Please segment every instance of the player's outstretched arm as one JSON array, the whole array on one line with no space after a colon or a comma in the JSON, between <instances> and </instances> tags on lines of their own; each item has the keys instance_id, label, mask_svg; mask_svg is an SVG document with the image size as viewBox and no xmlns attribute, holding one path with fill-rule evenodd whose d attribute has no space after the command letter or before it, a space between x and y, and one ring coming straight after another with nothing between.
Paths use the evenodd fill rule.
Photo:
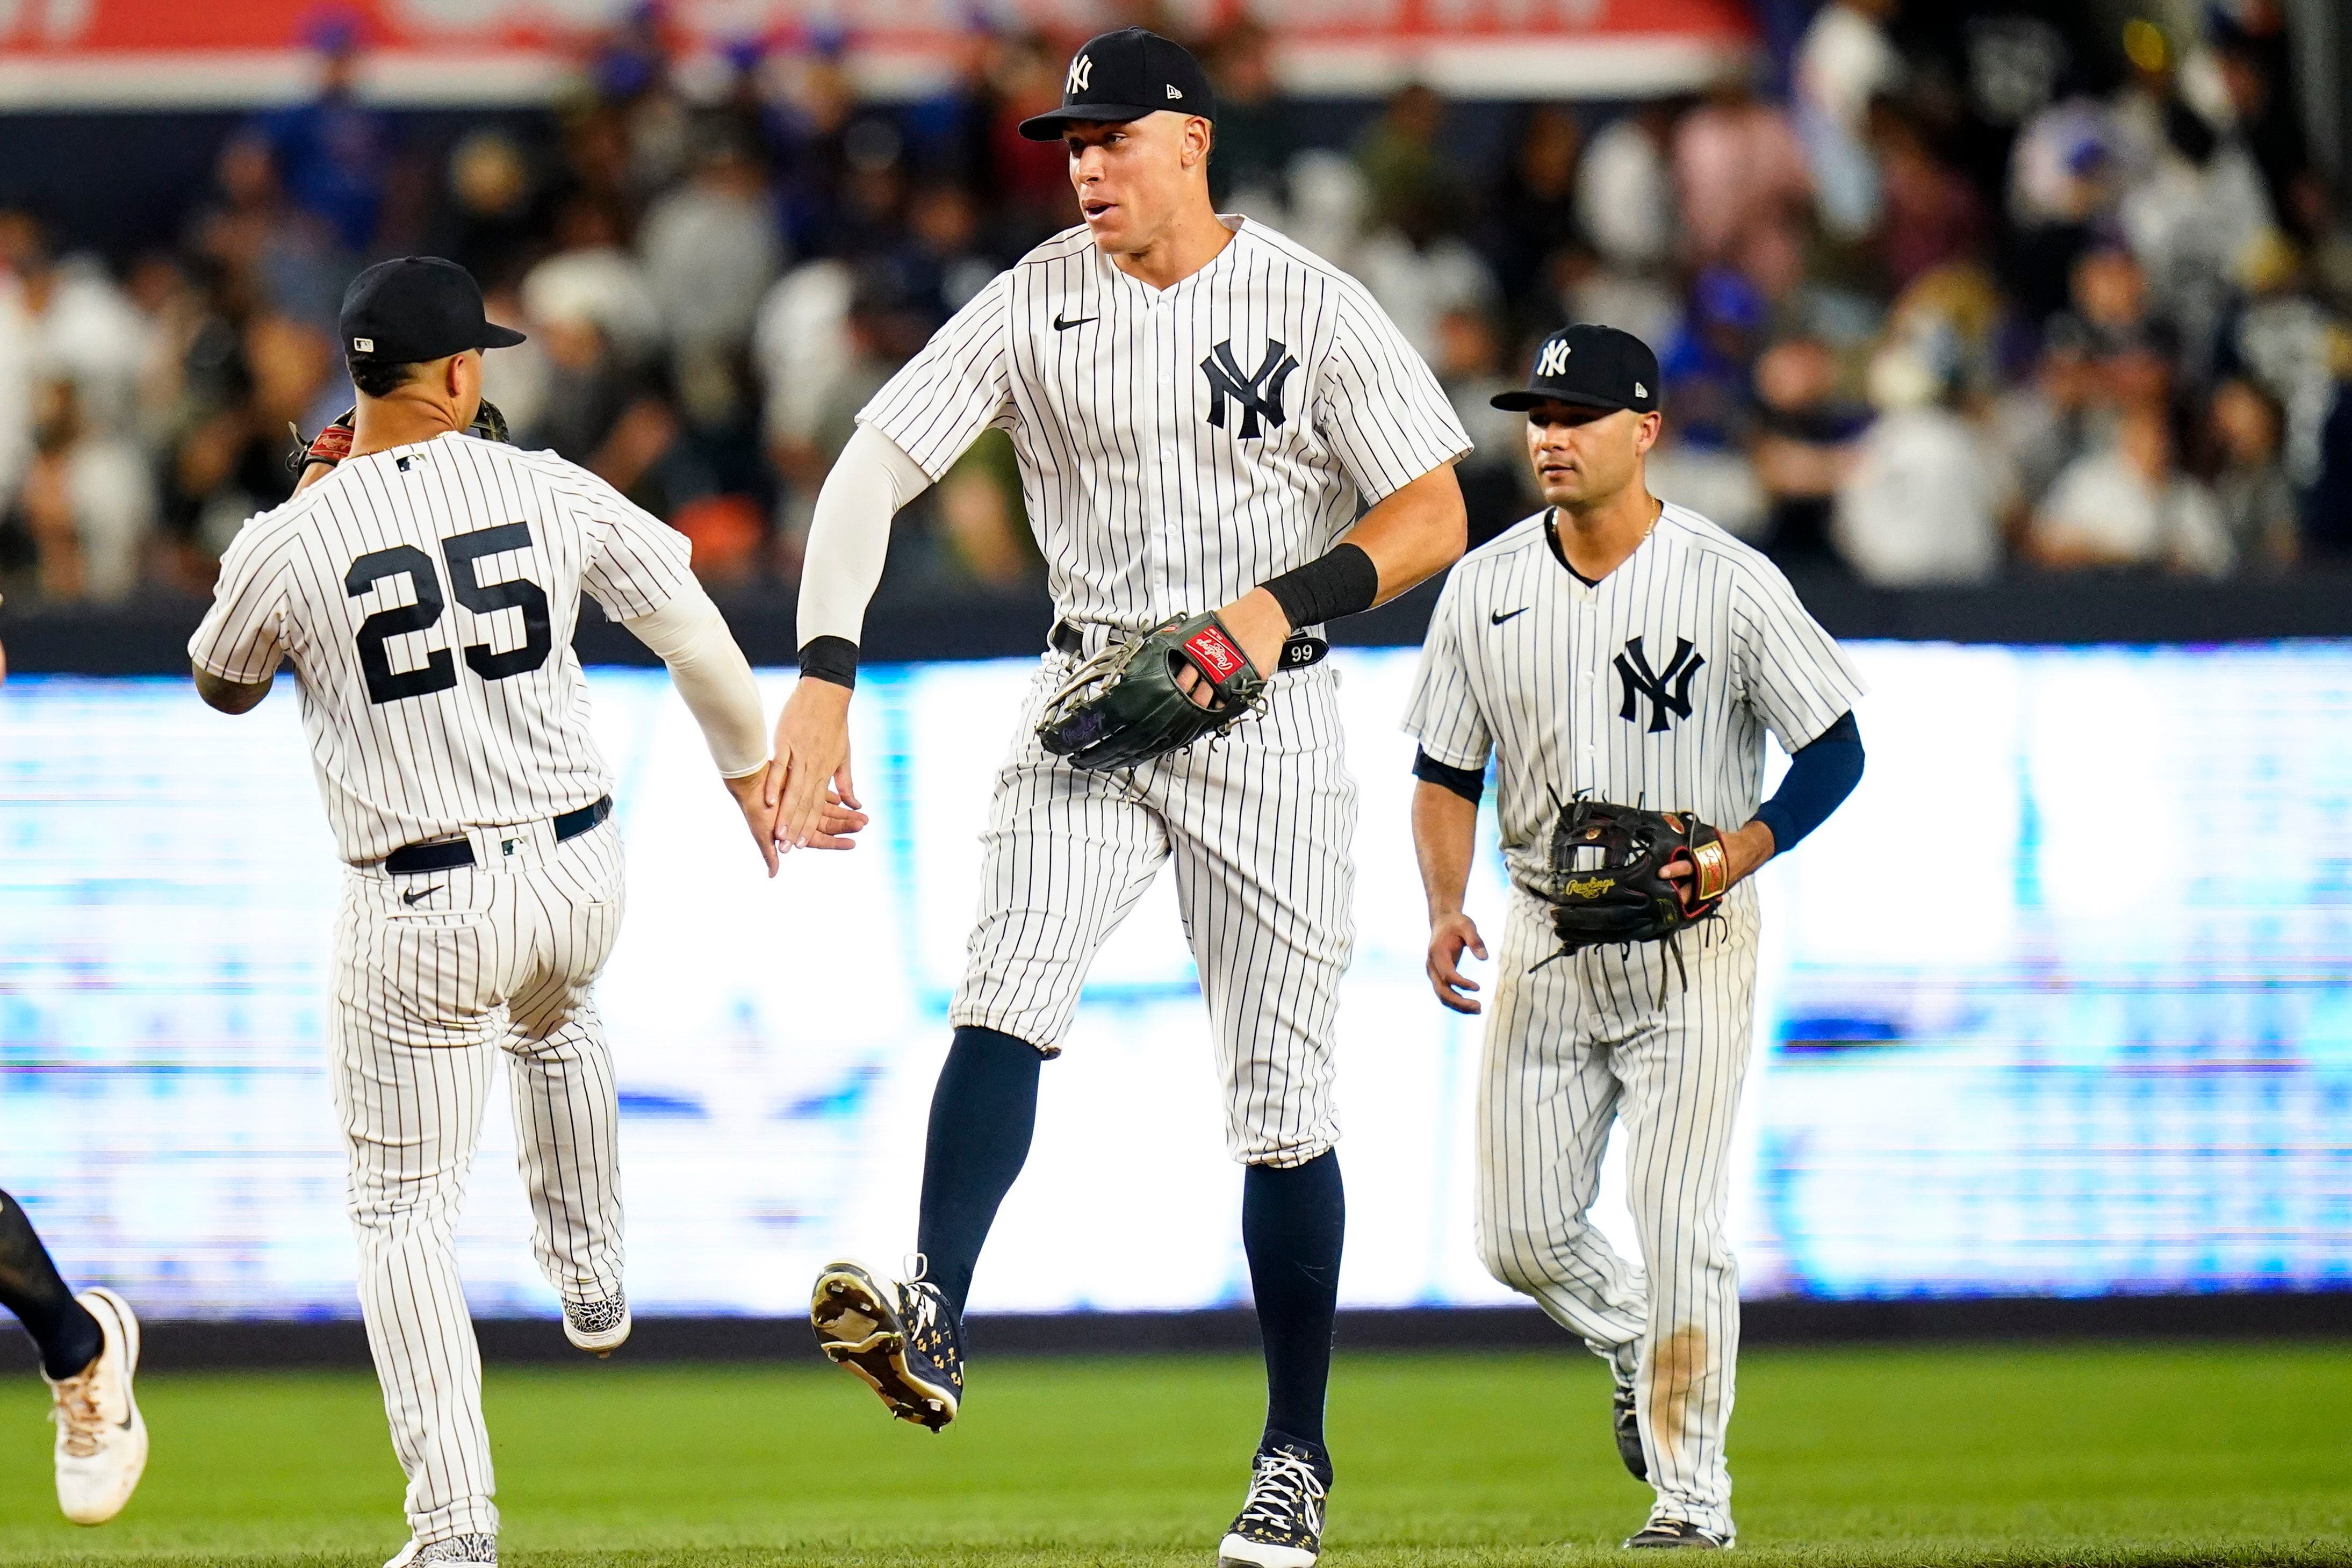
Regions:
<instances>
[{"instance_id":1,"label":"player's outstretched arm","mask_svg":"<svg viewBox=\"0 0 2352 1568\"><path fill-rule=\"evenodd\" d=\"M804 562L797 620L802 675L778 718L765 796L775 815L776 836L784 847L814 847L829 798L857 811L851 764L847 714L855 683L864 615L882 575L892 517L931 483L929 474L894 441L869 426L861 426L827 474L814 510Z\"/></svg>"},{"instance_id":2,"label":"player's outstretched arm","mask_svg":"<svg viewBox=\"0 0 2352 1568\"><path fill-rule=\"evenodd\" d=\"M1413 839L1432 924L1425 969L1437 1000L1454 1011L1475 1016L1483 1006L1472 994L1480 987L1459 971L1465 949L1483 962L1488 955L1475 924L1463 907L1474 851L1478 803L1451 785L1424 778L1416 785L1412 814Z\"/></svg>"},{"instance_id":3,"label":"player's outstretched arm","mask_svg":"<svg viewBox=\"0 0 2352 1568\"><path fill-rule=\"evenodd\" d=\"M688 588L648 615L625 619L623 623L664 661L681 697L698 722L722 778L739 807L772 877L777 872L780 851L774 831L774 814L764 791L769 763L764 710L749 664L717 608L705 593L689 582ZM852 835L866 825L863 816L837 802L821 813L810 842L820 848L853 847Z\"/></svg>"},{"instance_id":4,"label":"player's outstretched arm","mask_svg":"<svg viewBox=\"0 0 2352 1568\"><path fill-rule=\"evenodd\" d=\"M1220 618L1260 672L1270 672L1291 631L1372 608L1414 587L1458 560L1466 543L1466 510L1451 460L1397 489L1370 509L1328 553L1268 582L1220 610Z\"/></svg>"}]
</instances>

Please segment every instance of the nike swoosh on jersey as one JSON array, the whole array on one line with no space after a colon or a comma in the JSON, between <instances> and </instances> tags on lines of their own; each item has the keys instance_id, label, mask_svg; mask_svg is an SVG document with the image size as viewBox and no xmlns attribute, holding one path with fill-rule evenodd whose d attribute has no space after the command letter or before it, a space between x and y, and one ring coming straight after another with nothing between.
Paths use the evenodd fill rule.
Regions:
<instances>
[{"instance_id":1,"label":"nike swoosh on jersey","mask_svg":"<svg viewBox=\"0 0 2352 1568\"><path fill-rule=\"evenodd\" d=\"M1073 320L1065 320L1058 310L1052 323L1056 331L1062 331L1099 320L1098 316L1083 318Z\"/></svg>"},{"instance_id":2,"label":"nike swoosh on jersey","mask_svg":"<svg viewBox=\"0 0 2352 1568\"><path fill-rule=\"evenodd\" d=\"M404 904L414 907L423 899L443 889L443 885L436 885L428 888L410 892L404 892L401 896Z\"/></svg>"},{"instance_id":3,"label":"nike swoosh on jersey","mask_svg":"<svg viewBox=\"0 0 2352 1568\"><path fill-rule=\"evenodd\" d=\"M1517 616L1525 613L1529 606L1523 606L1508 612L1490 612L1491 624L1497 626Z\"/></svg>"}]
</instances>

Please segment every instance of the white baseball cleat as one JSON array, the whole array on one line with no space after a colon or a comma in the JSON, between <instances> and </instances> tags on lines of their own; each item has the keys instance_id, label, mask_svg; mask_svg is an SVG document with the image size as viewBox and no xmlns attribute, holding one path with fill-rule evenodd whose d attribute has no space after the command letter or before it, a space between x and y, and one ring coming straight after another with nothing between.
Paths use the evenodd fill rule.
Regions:
<instances>
[{"instance_id":1,"label":"white baseball cleat","mask_svg":"<svg viewBox=\"0 0 2352 1568\"><path fill-rule=\"evenodd\" d=\"M566 1302L563 1307L565 1336L573 1346L602 1357L608 1356L629 1338L634 1322L625 1294L616 1289L608 1300L580 1303Z\"/></svg>"},{"instance_id":2,"label":"white baseball cleat","mask_svg":"<svg viewBox=\"0 0 2352 1568\"><path fill-rule=\"evenodd\" d=\"M395 1556L385 1563L383 1568L418 1568L425 1564L446 1563L480 1564L494 1568L497 1562L496 1537L488 1534L467 1534L424 1546L413 1539Z\"/></svg>"},{"instance_id":3,"label":"white baseball cleat","mask_svg":"<svg viewBox=\"0 0 2352 1568\"><path fill-rule=\"evenodd\" d=\"M60 1510L72 1523L93 1526L110 1521L127 1505L143 1473L149 1452L148 1432L135 1402L132 1386L142 1345L138 1321L127 1303L110 1290L95 1287L76 1298L101 1328L102 1344L99 1356L81 1373L58 1382L47 1379L54 1402L51 1418L58 1427L55 1447L56 1488Z\"/></svg>"}]
</instances>

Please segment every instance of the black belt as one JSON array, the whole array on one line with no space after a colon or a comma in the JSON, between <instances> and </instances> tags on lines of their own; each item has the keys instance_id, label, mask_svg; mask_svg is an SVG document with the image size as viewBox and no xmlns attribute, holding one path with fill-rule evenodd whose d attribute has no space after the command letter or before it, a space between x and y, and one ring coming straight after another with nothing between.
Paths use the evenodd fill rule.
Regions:
<instances>
[{"instance_id":1,"label":"black belt","mask_svg":"<svg viewBox=\"0 0 2352 1568\"><path fill-rule=\"evenodd\" d=\"M383 870L390 874L404 875L441 871L472 866L477 861L469 840L458 839L407 845L390 853L382 863ZM555 840L561 843L588 832L608 819L614 806L609 795L583 807L558 815L551 819Z\"/></svg>"},{"instance_id":2,"label":"black belt","mask_svg":"<svg viewBox=\"0 0 2352 1568\"><path fill-rule=\"evenodd\" d=\"M1328 654L1330 646L1327 639L1301 633L1295 633L1284 643L1278 661L1279 671L1303 668L1321 662ZM1080 626L1065 619L1056 621L1049 635L1049 641L1055 650L1071 657L1082 656L1085 648L1085 633Z\"/></svg>"}]
</instances>

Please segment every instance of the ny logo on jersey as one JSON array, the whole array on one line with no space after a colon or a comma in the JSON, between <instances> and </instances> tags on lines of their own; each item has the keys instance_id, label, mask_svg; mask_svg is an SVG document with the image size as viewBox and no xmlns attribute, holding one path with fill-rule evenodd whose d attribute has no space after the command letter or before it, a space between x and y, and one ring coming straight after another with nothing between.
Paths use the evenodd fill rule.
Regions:
<instances>
[{"instance_id":1,"label":"ny logo on jersey","mask_svg":"<svg viewBox=\"0 0 2352 1568\"><path fill-rule=\"evenodd\" d=\"M1623 698L1620 717L1627 721L1638 721L1638 700L1646 696L1652 704L1648 733L1661 732L1669 729L1669 715L1687 720L1692 710L1688 693L1693 678L1705 662L1688 638L1678 637L1675 650L1663 670L1653 672L1646 657L1642 637L1637 636L1624 643L1624 651L1614 658L1614 668L1623 682Z\"/></svg>"},{"instance_id":2,"label":"ny logo on jersey","mask_svg":"<svg viewBox=\"0 0 2352 1568\"><path fill-rule=\"evenodd\" d=\"M1091 67L1090 56L1083 53L1074 59L1069 68L1066 85L1066 92L1076 93L1087 91L1089 88Z\"/></svg>"},{"instance_id":3,"label":"ny logo on jersey","mask_svg":"<svg viewBox=\"0 0 2352 1568\"><path fill-rule=\"evenodd\" d=\"M1567 360L1570 352L1570 345L1565 342L1554 341L1544 345L1536 370L1536 374L1540 377L1557 376L1564 372Z\"/></svg>"},{"instance_id":4,"label":"ny logo on jersey","mask_svg":"<svg viewBox=\"0 0 2352 1568\"><path fill-rule=\"evenodd\" d=\"M1221 342L1200 363L1209 382L1211 402L1208 422L1213 427L1224 428L1228 398L1241 405L1244 414L1236 434L1236 439L1261 439L1261 419L1279 428L1286 421L1281 401L1285 381L1300 365L1280 341L1271 340L1255 373L1244 376L1234 356L1231 340Z\"/></svg>"}]
</instances>

